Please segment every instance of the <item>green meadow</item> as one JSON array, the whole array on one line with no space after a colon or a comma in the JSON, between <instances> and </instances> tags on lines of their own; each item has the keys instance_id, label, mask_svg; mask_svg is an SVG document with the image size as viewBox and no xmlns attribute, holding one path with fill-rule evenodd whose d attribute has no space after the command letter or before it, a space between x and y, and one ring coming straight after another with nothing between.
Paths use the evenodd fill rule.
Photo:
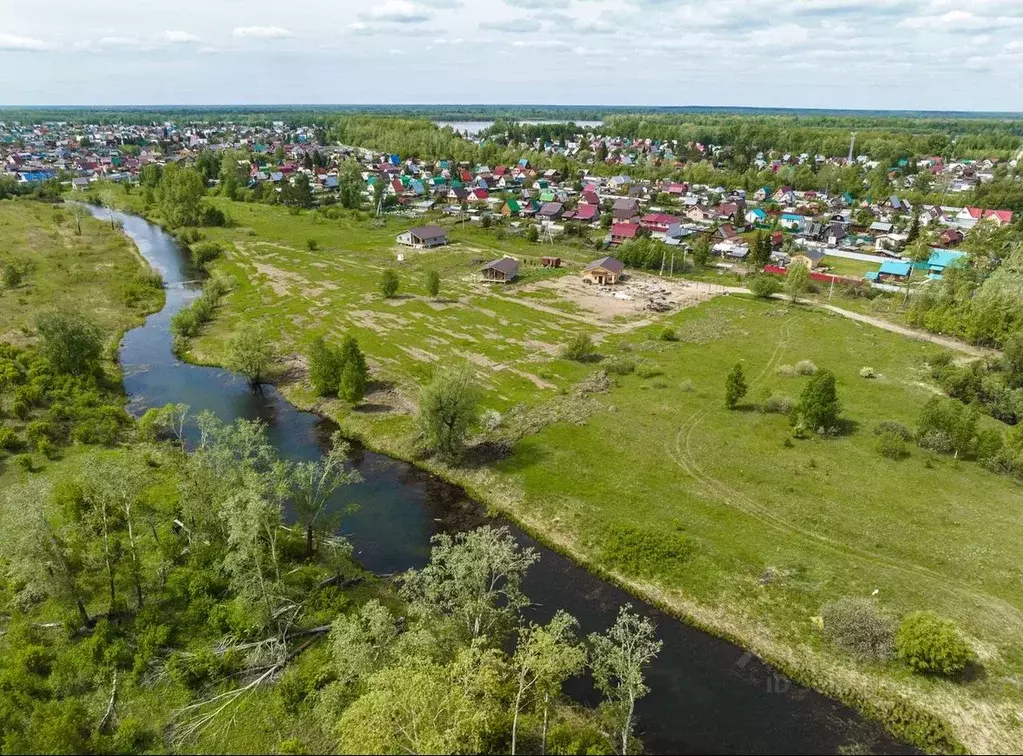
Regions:
<instances>
[{"instance_id":1,"label":"green meadow","mask_svg":"<svg viewBox=\"0 0 1023 756\"><path fill-rule=\"evenodd\" d=\"M484 389L484 407L501 413L502 423L488 434L510 442L510 453L497 461L452 468L421 458L419 463L466 487L478 500L517 519L538 536L596 570L708 630L737 640L804 682L876 713L878 701L903 700L946 721L969 750L1023 749L1022 692L1023 590L1020 486L970 461L938 457L913 446L907 459L892 461L878 453L875 426L886 419L914 427L921 407L938 392L925 363L938 348L809 307L731 295L667 314L596 315L582 299L562 296L563 287L595 253L580 245L536 246L505 232L458 226L451 229L452 246L424 252L397 247L394 236L420 220L324 215L215 200L234 221L228 229L203 229L206 238L226 242L226 253L212 268L234 286L217 318L190 347L194 360L217 363L239 322L260 321L275 336L283 355L282 388L294 403L332 415L348 433L383 451L409 459L417 457L415 414L419 386L439 367L464 362L474 366ZM840 596L873 596L892 614L931 608L960 624L981 660L984 673L957 683L913 675L897 662L862 664L823 642L818 629L820 606ZM374 383L364 406L353 409L314 396L304 378L304 347L316 333L334 340L354 334L370 360ZM838 436L793 439L787 416L762 411L769 397L797 399L807 379L789 368L804 359L835 372L846 428ZM503 254L529 259L558 254L567 264L555 272L524 264L519 283L497 288L476 281L478 264ZM558 350L579 332L593 336L603 359L589 365L560 359ZM743 365L751 389L737 411L724 408L724 377L737 362ZM384 300L375 290L382 271L396 268L402 281L398 297ZM440 272L443 287L437 301L426 296L424 274L429 268ZM674 328L678 341L661 340L665 326ZM865 366L878 377L860 377Z\"/></svg>"},{"instance_id":2,"label":"green meadow","mask_svg":"<svg viewBox=\"0 0 1023 756\"><path fill-rule=\"evenodd\" d=\"M73 205L56 205L30 200L0 201L0 270L12 265L21 271L20 281L13 288L0 283L0 340L20 344L32 341L36 317L42 312L62 309L82 312L96 322L106 335L118 338L125 329L140 323L143 314L158 309L162 294L145 280L149 268L131 242L117 229L94 218L83 208L77 213Z\"/></svg>"}]
</instances>

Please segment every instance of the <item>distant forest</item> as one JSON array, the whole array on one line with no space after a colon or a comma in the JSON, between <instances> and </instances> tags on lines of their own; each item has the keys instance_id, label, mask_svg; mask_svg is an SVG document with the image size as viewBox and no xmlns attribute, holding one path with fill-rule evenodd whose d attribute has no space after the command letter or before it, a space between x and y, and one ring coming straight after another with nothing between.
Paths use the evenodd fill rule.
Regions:
<instances>
[{"instance_id":1,"label":"distant forest","mask_svg":"<svg viewBox=\"0 0 1023 756\"><path fill-rule=\"evenodd\" d=\"M434 105L250 105L194 106L190 105L89 107L77 106L0 107L0 121L35 123L50 121L78 121L94 123L149 123L155 121L195 122L229 120L254 123L281 121L291 124L329 121L340 115L356 114L401 116L442 120L515 120L594 121L617 116L656 117L719 116L779 116L811 120L841 120L844 126L862 128L889 126L893 120L931 121L934 128L969 133L970 124L989 124L993 121L1014 124L1017 135L1023 135L1023 113L979 113L948 111L887 111L687 106L680 107L638 106L597 106L438 104Z\"/></svg>"}]
</instances>

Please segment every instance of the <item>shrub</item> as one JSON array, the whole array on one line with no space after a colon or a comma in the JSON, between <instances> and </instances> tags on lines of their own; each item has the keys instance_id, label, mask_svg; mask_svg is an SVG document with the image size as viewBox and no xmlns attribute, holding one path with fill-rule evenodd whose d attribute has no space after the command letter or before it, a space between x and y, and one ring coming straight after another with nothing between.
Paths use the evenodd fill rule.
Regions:
<instances>
[{"instance_id":1,"label":"shrub","mask_svg":"<svg viewBox=\"0 0 1023 756\"><path fill-rule=\"evenodd\" d=\"M679 337L675 329L669 326L663 329L660 334L660 340L668 342L675 342L679 341Z\"/></svg>"},{"instance_id":2,"label":"shrub","mask_svg":"<svg viewBox=\"0 0 1023 756\"><path fill-rule=\"evenodd\" d=\"M892 618L882 613L874 600L860 597L844 597L822 605L823 634L831 643L861 659L874 659L883 660L891 657L894 650L895 623Z\"/></svg>"},{"instance_id":3,"label":"shrub","mask_svg":"<svg viewBox=\"0 0 1023 756\"><path fill-rule=\"evenodd\" d=\"M481 427L488 431L493 432L500 428L503 421L503 418L500 412L492 409L487 409L481 414L480 421Z\"/></svg>"},{"instance_id":4,"label":"shrub","mask_svg":"<svg viewBox=\"0 0 1023 756\"><path fill-rule=\"evenodd\" d=\"M586 334L577 334L573 339L564 346L561 351L561 355L563 358L579 362L585 362L593 359L595 352L595 348L592 340L590 336Z\"/></svg>"},{"instance_id":5,"label":"shrub","mask_svg":"<svg viewBox=\"0 0 1023 756\"><path fill-rule=\"evenodd\" d=\"M312 251L316 251L318 248L318 244L317 240L311 238L306 240L306 246L307 250Z\"/></svg>"},{"instance_id":6,"label":"shrub","mask_svg":"<svg viewBox=\"0 0 1023 756\"><path fill-rule=\"evenodd\" d=\"M782 377L793 377L797 374L795 368L791 365L783 364L777 368L777 374Z\"/></svg>"},{"instance_id":7,"label":"shrub","mask_svg":"<svg viewBox=\"0 0 1023 756\"><path fill-rule=\"evenodd\" d=\"M879 376L872 367L868 367L864 366L859 372L860 378L871 379L875 379Z\"/></svg>"},{"instance_id":8,"label":"shrub","mask_svg":"<svg viewBox=\"0 0 1023 756\"><path fill-rule=\"evenodd\" d=\"M206 270L208 265L220 257L223 252L223 247L220 243L211 241L197 244L191 248L190 253L192 264L199 269Z\"/></svg>"},{"instance_id":9,"label":"shrub","mask_svg":"<svg viewBox=\"0 0 1023 756\"><path fill-rule=\"evenodd\" d=\"M427 270L425 276L425 280L427 292L430 297L436 298L439 294L441 281L438 272L434 270Z\"/></svg>"},{"instance_id":10,"label":"shrub","mask_svg":"<svg viewBox=\"0 0 1023 756\"><path fill-rule=\"evenodd\" d=\"M641 362L636 367L636 372L641 378L648 379L663 375L663 371L656 365L652 363Z\"/></svg>"},{"instance_id":11,"label":"shrub","mask_svg":"<svg viewBox=\"0 0 1023 756\"><path fill-rule=\"evenodd\" d=\"M912 431L901 423L889 420L885 420L877 423L874 429L874 433L879 436L887 433L891 433L899 436L905 441L910 441L913 437Z\"/></svg>"},{"instance_id":12,"label":"shrub","mask_svg":"<svg viewBox=\"0 0 1023 756\"><path fill-rule=\"evenodd\" d=\"M695 388L693 381L690 379L684 379L679 386L679 390L685 393L693 392Z\"/></svg>"},{"instance_id":13,"label":"shrub","mask_svg":"<svg viewBox=\"0 0 1023 756\"><path fill-rule=\"evenodd\" d=\"M95 371L98 366L102 350L102 335L100 329L92 322L80 314L68 312L54 312L41 315L37 321L37 327L42 338L39 348L40 354L46 358L56 372L74 375L81 375Z\"/></svg>"},{"instance_id":14,"label":"shrub","mask_svg":"<svg viewBox=\"0 0 1023 756\"><path fill-rule=\"evenodd\" d=\"M0 451L13 452L19 451L23 446L23 441L12 428L2 427L0 430Z\"/></svg>"},{"instance_id":15,"label":"shrub","mask_svg":"<svg viewBox=\"0 0 1023 756\"><path fill-rule=\"evenodd\" d=\"M782 290L782 285L780 281L776 276L768 274L762 274L751 277L752 279L749 283L749 289L756 297L763 298L769 298L778 293Z\"/></svg>"},{"instance_id":16,"label":"shrub","mask_svg":"<svg viewBox=\"0 0 1023 756\"><path fill-rule=\"evenodd\" d=\"M795 370L798 375L805 376L814 375L818 369L816 365L811 360L800 360L795 366Z\"/></svg>"},{"instance_id":17,"label":"shrub","mask_svg":"<svg viewBox=\"0 0 1023 756\"><path fill-rule=\"evenodd\" d=\"M635 360L627 356L619 355L608 361L605 369L608 374L623 376L633 373L636 369L636 365Z\"/></svg>"},{"instance_id":18,"label":"shrub","mask_svg":"<svg viewBox=\"0 0 1023 756\"><path fill-rule=\"evenodd\" d=\"M726 378L725 391L725 402L728 409L735 409L748 390L741 363L737 363L729 373Z\"/></svg>"},{"instance_id":19,"label":"shrub","mask_svg":"<svg viewBox=\"0 0 1023 756\"><path fill-rule=\"evenodd\" d=\"M790 397L781 395L771 395L762 404L762 411L766 413L789 415L794 409L796 405L795 400Z\"/></svg>"},{"instance_id":20,"label":"shrub","mask_svg":"<svg viewBox=\"0 0 1023 756\"><path fill-rule=\"evenodd\" d=\"M953 354L948 350L942 350L928 356L924 361L933 369L944 367L950 365L953 360Z\"/></svg>"},{"instance_id":21,"label":"shrub","mask_svg":"<svg viewBox=\"0 0 1023 756\"><path fill-rule=\"evenodd\" d=\"M390 298L396 295L399 288L399 279L397 273L391 269L385 269L382 274L378 285L380 293L386 298Z\"/></svg>"},{"instance_id":22,"label":"shrub","mask_svg":"<svg viewBox=\"0 0 1023 756\"><path fill-rule=\"evenodd\" d=\"M814 373L801 394L796 410L799 420L811 429L820 430L829 430L837 427L840 411L840 403L837 397L834 374L827 370L821 370Z\"/></svg>"},{"instance_id":23,"label":"shrub","mask_svg":"<svg viewBox=\"0 0 1023 756\"><path fill-rule=\"evenodd\" d=\"M904 618L898 630L895 640L895 648L898 655L913 671L920 673L953 676L963 671L975 658L972 650L963 638L955 623L930 611L911 613Z\"/></svg>"},{"instance_id":24,"label":"shrub","mask_svg":"<svg viewBox=\"0 0 1023 756\"><path fill-rule=\"evenodd\" d=\"M878 436L877 447L880 454L885 457L892 460L900 460L905 458L909 453L906 439L896 432L890 431L885 431Z\"/></svg>"}]
</instances>

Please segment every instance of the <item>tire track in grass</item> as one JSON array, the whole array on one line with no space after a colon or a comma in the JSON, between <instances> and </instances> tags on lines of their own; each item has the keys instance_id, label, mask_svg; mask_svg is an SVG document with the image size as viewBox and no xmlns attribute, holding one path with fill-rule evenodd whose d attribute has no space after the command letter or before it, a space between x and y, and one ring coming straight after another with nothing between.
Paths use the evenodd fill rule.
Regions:
<instances>
[{"instance_id":1,"label":"tire track in grass","mask_svg":"<svg viewBox=\"0 0 1023 756\"><path fill-rule=\"evenodd\" d=\"M691 414L676 433L673 448L667 447L668 456L704 490L727 505L775 530L811 541L820 546L866 562L871 565L896 570L917 578L939 584L939 588L948 588L972 598L1015 626L1015 633L1023 634L1023 613L1008 601L983 592L970 585L925 567L892 559L868 550L858 548L801 527L780 516L751 498L705 472L696 459L693 449L693 437L700 424L713 411L709 405ZM763 369L750 384L750 390L758 388L779 365L790 337L793 324L789 322L782 327L779 341Z\"/></svg>"}]
</instances>

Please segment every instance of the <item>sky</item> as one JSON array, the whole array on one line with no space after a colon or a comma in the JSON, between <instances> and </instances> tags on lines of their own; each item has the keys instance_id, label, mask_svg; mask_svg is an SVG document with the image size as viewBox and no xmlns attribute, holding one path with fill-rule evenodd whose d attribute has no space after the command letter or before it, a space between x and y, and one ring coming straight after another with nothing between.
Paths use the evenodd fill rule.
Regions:
<instances>
[{"instance_id":1,"label":"sky","mask_svg":"<svg viewBox=\"0 0 1023 756\"><path fill-rule=\"evenodd\" d=\"M821 108L1023 111L1023 0L409 0L173 0L30 0L0 0L0 105L48 105L470 103L598 105L692 105Z\"/></svg>"}]
</instances>

